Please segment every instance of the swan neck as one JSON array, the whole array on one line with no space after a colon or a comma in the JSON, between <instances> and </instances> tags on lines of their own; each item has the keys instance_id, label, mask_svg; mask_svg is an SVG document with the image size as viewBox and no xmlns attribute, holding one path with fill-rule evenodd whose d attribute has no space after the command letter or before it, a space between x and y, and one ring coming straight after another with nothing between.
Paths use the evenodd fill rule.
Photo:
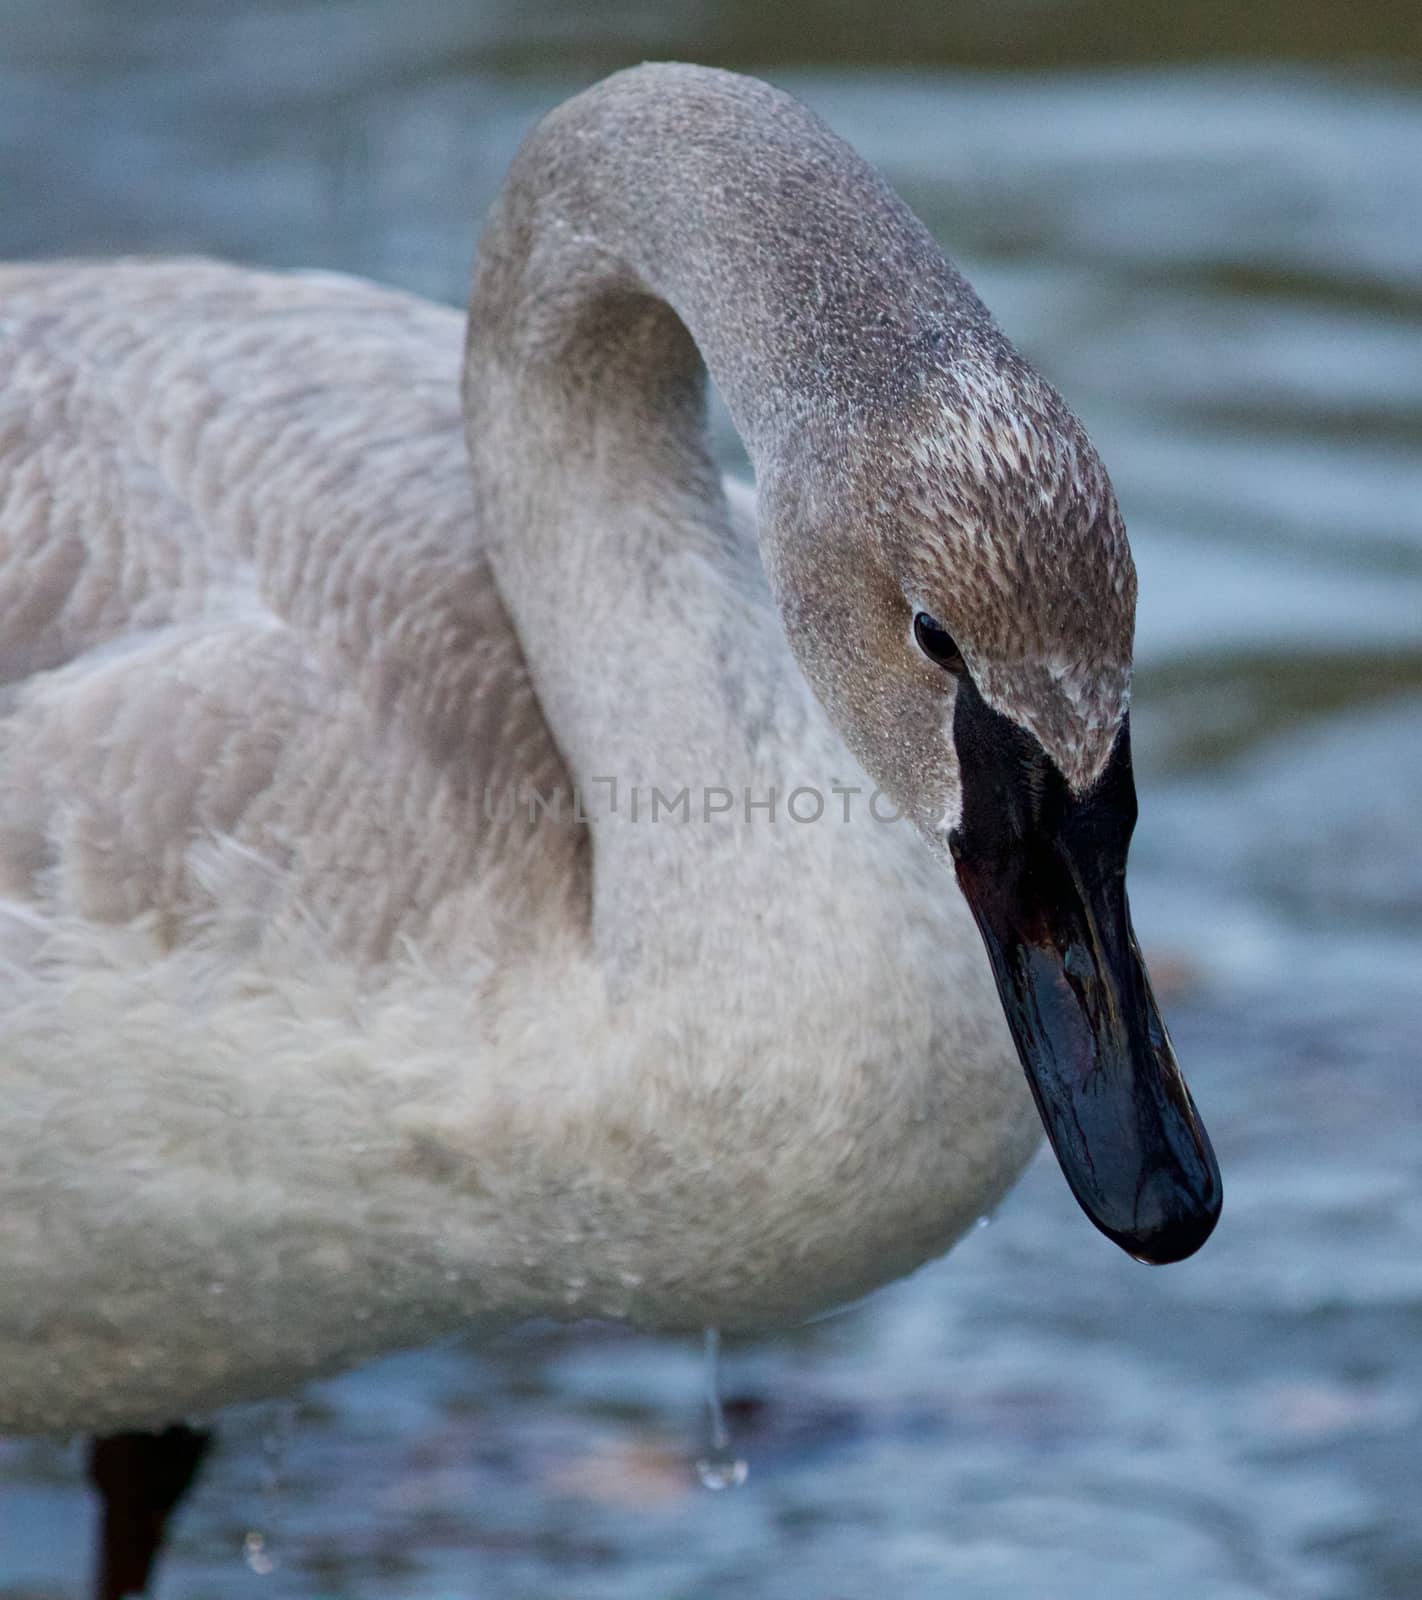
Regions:
<instances>
[{"instance_id":1,"label":"swan neck","mask_svg":"<svg viewBox=\"0 0 1422 1600\"><path fill-rule=\"evenodd\" d=\"M661 65L624 71L572 100L541 122L518 155L481 247L469 333L475 366L499 364L561 394L587 430L590 410L624 425L640 409L665 415L657 436L699 434L703 359L760 476L788 465L787 458L822 445L825 426L853 424L890 410L916 391L926 368L943 366L945 345L990 325L986 312L919 222L874 169L799 102L759 81L709 69Z\"/></svg>"},{"instance_id":2,"label":"swan neck","mask_svg":"<svg viewBox=\"0 0 1422 1600\"><path fill-rule=\"evenodd\" d=\"M476 505L500 590L513 617L542 707L574 777L738 786L748 775L731 767L750 760L745 706L795 696L783 632L763 605L754 549L733 530L706 438L705 374L715 382L756 470L762 557L779 592L774 525L789 497L810 497L920 389L925 375L992 326L980 303L883 179L800 103L758 81L703 68L653 65L618 74L549 114L520 149L484 232L471 300L464 395ZM607 830L596 849L685 849L670 830Z\"/></svg>"}]
</instances>

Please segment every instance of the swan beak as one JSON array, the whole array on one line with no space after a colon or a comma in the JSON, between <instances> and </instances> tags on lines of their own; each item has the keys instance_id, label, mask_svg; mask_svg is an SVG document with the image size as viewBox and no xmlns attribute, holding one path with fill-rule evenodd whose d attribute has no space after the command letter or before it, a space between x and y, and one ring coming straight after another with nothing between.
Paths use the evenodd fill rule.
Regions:
<instances>
[{"instance_id":1,"label":"swan beak","mask_svg":"<svg viewBox=\"0 0 1422 1600\"><path fill-rule=\"evenodd\" d=\"M1138 1260L1161 1265L1188 1257L1207 1240L1221 1212L1222 1184L1213 1150L1181 1074L1133 933L1125 890L1126 853L1137 810L1126 719L1103 776L1084 794L1075 794L1037 741L1019 725L988 707L966 675L959 684L953 731L962 775L962 817L949 839L959 883L985 942L1006 1016L1052 1148L1080 1205L1098 1228Z\"/></svg>"}]
</instances>

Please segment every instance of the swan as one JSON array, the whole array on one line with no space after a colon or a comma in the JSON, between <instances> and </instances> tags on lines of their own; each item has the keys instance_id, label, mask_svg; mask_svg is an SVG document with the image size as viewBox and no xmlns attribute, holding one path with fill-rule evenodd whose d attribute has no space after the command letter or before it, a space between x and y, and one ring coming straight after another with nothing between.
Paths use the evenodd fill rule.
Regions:
<instances>
[{"instance_id":1,"label":"swan","mask_svg":"<svg viewBox=\"0 0 1422 1600\"><path fill-rule=\"evenodd\" d=\"M537 1318L611 1317L653 1329L768 1329L849 1301L939 1255L1006 1193L1045 1130L1081 1207L1110 1238L1147 1262L1188 1256L1215 1225L1221 1179L1153 998L1131 928L1123 877L1135 811L1128 714L1136 575L1108 476L1082 428L883 179L794 98L748 76L666 63L622 71L552 111L523 144L486 226L467 315L332 273L274 274L197 260L10 265L0 270L0 1430L119 1433L275 1392L395 1348ZM722 478L707 449L708 371L750 455L755 489Z\"/></svg>"}]
</instances>

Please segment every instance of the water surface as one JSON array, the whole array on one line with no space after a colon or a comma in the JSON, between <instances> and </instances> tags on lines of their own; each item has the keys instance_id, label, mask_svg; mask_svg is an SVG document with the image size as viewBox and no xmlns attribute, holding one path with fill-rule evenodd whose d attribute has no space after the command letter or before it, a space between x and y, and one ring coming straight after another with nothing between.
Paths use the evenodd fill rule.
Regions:
<instances>
[{"instance_id":1,"label":"water surface","mask_svg":"<svg viewBox=\"0 0 1422 1600\"><path fill-rule=\"evenodd\" d=\"M1329 7L1247 7L1220 38L1191 41L1165 5L906 7L896 29L850 26L850 8L654 7L321 4L226 7L4 0L0 24L0 255L201 249L256 263L338 266L459 301L481 212L528 123L600 72L651 53L767 67L887 170L962 264L1003 323L1081 411L1115 475L1140 565L1136 916L1228 1182L1225 1220L1201 1257L1165 1272L1135 1267L1088 1228L1047 1160L952 1258L839 1319L727 1354L729 1415L753 1467L744 1491L711 1497L695 1485L701 1360L696 1345L593 1331L404 1357L307 1393L271 1492L270 1410L242 1412L180 1525L163 1592L176 1596L546 1597L899 1596L1385 1600L1422 1594L1422 1184L1419 962L1422 938L1422 117L1411 7L1354 8L1346 41L1330 37ZM35 1442L0 1445L0 1596L78 1594L91 1524L77 1448ZM268 1535L276 1570L258 1577L240 1557L248 1529Z\"/></svg>"}]
</instances>

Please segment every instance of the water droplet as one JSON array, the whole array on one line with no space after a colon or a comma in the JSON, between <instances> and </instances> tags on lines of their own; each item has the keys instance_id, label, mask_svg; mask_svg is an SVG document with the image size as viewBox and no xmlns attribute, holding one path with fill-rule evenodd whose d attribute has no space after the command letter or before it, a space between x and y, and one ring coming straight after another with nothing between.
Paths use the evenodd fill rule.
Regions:
<instances>
[{"instance_id":1,"label":"water droplet","mask_svg":"<svg viewBox=\"0 0 1422 1600\"><path fill-rule=\"evenodd\" d=\"M744 1459L736 1457L733 1452L727 1451L717 1455L708 1454L697 1458L696 1465L698 1479L707 1490L717 1492L740 1487L746 1482L748 1475L748 1464Z\"/></svg>"},{"instance_id":2,"label":"water droplet","mask_svg":"<svg viewBox=\"0 0 1422 1600\"><path fill-rule=\"evenodd\" d=\"M255 1574L266 1576L275 1570L275 1562L268 1550L265 1537L260 1531L252 1530L245 1535L243 1546L243 1554L247 1565Z\"/></svg>"},{"instance_id":3,"label":"water droplet","mask_svg":"<svg viewBox=\"0 0 1422 1600\"><path fill-rule=\"evenodd\" d=\"M297 1415L297 1402L289 1399L274 1403L268 1425L263 1435L262 1448L264 1461L263 1492L273 1496L282 1488L286 1459L296 1427Z\"/></svg>"},{"instance_id":4,"label":"water droplet","mask_svg":"<svg viewBox=\"0 0 1422 1600\"><path fill-rule=\"evenodd\" d=\"M266 1576L276 1569L272 1530L277 1498L282 1488L285 1460L295 1428L297 1411L295 1401L281 1401L273 1407L262 1441L262 1457L261 1494L266 1510L261 1520L267 1525L265 1530L255 1527L248 1530L243 1541L243 1557L250 1570L259 1575Z\"/></svg>"},{"instance_id":5,"label":"water droplet","mask_svg":"<svg viewBox=\"0 0 1422 1600\"><path fill-rule=\"evenodd\" d=\"M718 1329L710 1328L705 1331L705 1397L707 1424L705 1446L695 1465L698 1478L704 1487L715 1492L741 1487L748 1477L748 1463L736 1454L729 1438L720 1393L720 1338Z\"/></svg>"}]
</instances>

